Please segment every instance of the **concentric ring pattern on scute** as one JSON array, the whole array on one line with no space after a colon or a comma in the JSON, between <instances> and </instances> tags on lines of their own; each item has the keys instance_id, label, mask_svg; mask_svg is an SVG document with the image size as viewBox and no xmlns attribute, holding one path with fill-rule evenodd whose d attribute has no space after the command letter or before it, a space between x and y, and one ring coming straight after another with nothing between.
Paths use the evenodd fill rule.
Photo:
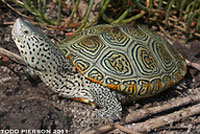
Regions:
<instances>
[{"instance_id":1,"label":"concentric ring pattern on scute","mask_svg":"<svg viewBox=\"0 0 200 134\"><path fill-rule=\"evenodd\" d=\"M79 55L80 55L86 58L96 60L101 54L103 50L104 48L105 50L106 45L103 43L102 42L100 38L96 36L89 36L85 38L84 38L78 42L70 45L71 49L79 53Z\"/></svg>"},{"instance_id":2,"label":"concentric ring pattern on scute","mask_svg":"<svg viewBox=\"0 0 200 134\"><path fill-rule=\"evenodd\" d=\"M121 32L121 30L117 27L111 27L113 28L108 28L102 33L101 34L102 39L106 42L107 45L115 47L117 46L122 47L126 46L127 44L130 40L131 39L127 37L125 33Z\"/></svg>"},{"instance_id":3,"label":"concentric ring pattern on scute","mask_svg":"<svg viewBox=\"0 0 200 134\"><path fill-rule=\"evenodd\" d=\"M139 73L146 77L146 76L150 75L151 77L153 73L155 76L156 74L160 74L161 72L160 67L159 69L158 63L155 57L152 53L152 52L149 48L149 47L137 42L134 42L133 40L132 44L129 49L129 53L131 57L133 60L134 65L137 67L138 73Z\"/></svg>"},{"instance_id":4,"label":"concentric ring pattern on scute","mask_svg":"<svg viewBox=\"0 0 200 134\"><path fill-rule=\"evenodd\" d=\"M80 34L85 36L78 36L67 45L60 49L66 49L71 52L75 55L73 59L74 64L83 75L93 81L113 89L126 93L135 98L139 98L151 96L158 93L163 90L182 79L186 72L186 64L184 60L181 55L175 52L175 51L164 38L150 31L150 30L143 26L126 25L120 26L99 25L95 27L87 29Z\"/></svg>"},{"instance_id":5,"label":"concentric ring pattern on scute","mask_svg":"<svg viewBox=\"0 0 200 134\"><path fill-rule=\"evenodd\" d=\"M106 70L106 72L109 72L109 74L121 77L122 76L128 77L132 77L134 74L132 66L128 57L126 53L122 51L121 52L116 50L110 49L109 49L103 53L99 61L100 66Z\"/></svg>"}]
</instances>

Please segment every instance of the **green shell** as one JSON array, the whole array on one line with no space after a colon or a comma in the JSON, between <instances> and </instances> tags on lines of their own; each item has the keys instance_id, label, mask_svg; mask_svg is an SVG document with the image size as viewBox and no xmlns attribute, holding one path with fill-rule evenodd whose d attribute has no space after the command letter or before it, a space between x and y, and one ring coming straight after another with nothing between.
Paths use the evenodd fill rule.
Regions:
<instances>
[{"instance_id":1,"label":"green shell","mask_svg":"<svg viewBox=\"0 0 200 134\"><path fill-rule=\"evenodd\" d=\"M114 26L108 25L100 25L87 29L80 33L74 36L67 40L65 44L60 46L60 47L66 54L68 56L72 54L73 56L72 60L74 64L83 75L89 79L95 82L122 92L128 94L133 97L137 98L141 98L150 96L154 95L176 83L181 80L186 73L186 64L184 58L172 48L172 46L162 37L150 31L147 27L139 25L140 26L135 26L132 24L127 25Z\"/></svg>"}]
</instances>

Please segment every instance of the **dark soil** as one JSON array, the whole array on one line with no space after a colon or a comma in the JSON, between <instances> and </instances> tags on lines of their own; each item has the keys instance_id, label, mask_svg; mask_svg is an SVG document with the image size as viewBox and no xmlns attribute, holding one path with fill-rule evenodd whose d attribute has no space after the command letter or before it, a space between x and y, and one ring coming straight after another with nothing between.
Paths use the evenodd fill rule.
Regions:
<instances>
[{"instance_id":1,"label":"dark soil","mask_svg":"<svg viewBox=\"0 0 200 134\"><path fill-rule=\"evenodd\" d=\"M97 128L107 123L96 119L96 109L89 105L77 102L60 97L48 88L44 83L40 81L38 77L31 77L26 71L26 67L23 66L12 61L11 63L4 66L0 66L0 130L14 129L21 130L25 130L29 129L34 130L46 130L65 131L65 133L78 133ZM173 88L165 91L154 97L141 100L129 105L124 105L124 117L128 112L138 109L161 105L172 99L180 98L195 94L199 94L200 89L196 87L200 87L200 73L195 69L189 67L185 80L187 84L187 89L182 90ZM12 25L6 24L4 22L14 22L19 17L23 18L0 2L0 39L1 43L0 46L8 50L19 54L17 48L11 38L11 31ZM167 133L173 133L177 134L186 133L191 133L195 134L200 133L200 116L198 115L182 120L181 121L154 131L151 133L158 133L162 134ZM200 40L196 40L186 44L184 43L175 42L173 45L186 59L200 64ZM62 35L65 34L51 31L47 35L52 38L57 38L56 34ZM22 9L18 9L22 14L31 15Z\"/></svg>"}]
</instances>

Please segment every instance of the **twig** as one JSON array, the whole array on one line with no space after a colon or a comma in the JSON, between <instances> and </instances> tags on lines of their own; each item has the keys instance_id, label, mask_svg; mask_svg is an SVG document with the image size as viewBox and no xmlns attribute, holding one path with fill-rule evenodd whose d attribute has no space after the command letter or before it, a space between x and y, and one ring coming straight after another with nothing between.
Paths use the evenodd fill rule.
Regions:
<instances>
[{"instance_id":1,"label":"twig","mask_svg":"<svg viewBox=\"0 0 200 134\"><path fill-rule=\"evenodd\" d=\"M166 104L160 106L149 108L138 110L136 112L130 113L130 114L126 116L125 121L125 123L128 123L140 120L149 116L154 115L152 114L156 114L169 110L169 109L173 109L177 108L182 107L191 103L199 103L200 101L200 96L198 95L192 95L194 96L189 96L187 97L174 100L171 101Z\"/></svg>"},{"instance_id":2,"label":"twig","mask_svg":"<svg viewBox=\"0 0 200 134\"><path fill-rule=\"evenodd\" d=\"M10 0L15 3L21 7L24 8L24 3L19 0Z\"/></svg>"},{"instance_id":3,"label":"twig","mask_svg":"<svg viewBox=\"0 0 200 134\"><path fill-rule=\"evenodd\" d=\"M186 59L186 61L187 65L192 67L198 70L199 72L200 70L200 65L196 63L194 63Z\"/></svg>"},{"instance_id":4,"label":"twig","mask_svg":"<svg viewBox=\"0 0 200 134\"><path fill-rule=\"evenodd\" d=\"M199 33L195 33L195 36L200 37L200 34Z\"/></svg>"},{"instance_id":5,"label":"twig","mask_svg":"<svg viewBox=\"0 0 200 134\"><path fill-rule=\"evenodd\" d=\"M46 29L52 31L56 31L54 30L59 29L55 26L51 25L38 22L29 21L34 25L38 25L45 28ZM15 22L3 22L3 25L13 25ZM13 26L11 26L11 27L12 27Z\"/></svg>"},{"instance_id":6,"label":"twig","mask_svg":"<svg viewBox=\"0 0 200 134\"><path fill-rule=\"evenodd\" d=\"M172 124L172 123L180 121L182 119L189 118L187 117L193 116L200 113L200 104L197 104L193 106L182 110L180 110L176 112L159 117L151 119L141 123L138 123L133 126L133 130L137 132L149 132L157 128L167 125Z\"/></svg>"},{"instance_id":7,"label":"twig","mask_svg":"<svg viewBox=\"0 0 200 134\"><path fill-rule=\"evenodd\" d=\"M3 25L12 25L16 22L3 22Z\"/></svg>"},{"instance_id":8,"label":"twig","mask_svg":"<svg viewBox=\"0 0 200 134\"><path fill-rule=\"evenodd\" d=\"M1 1L14 11L21 16L22 16L28 19L35 19L32 17L30 17L23 14L18 11L9 4L4 0Z\"/></svg>"},{"instance_id":9,"label":"twig","mask_svg":"<svg viewBox=\"0 0 200 134\"><path fill-rule=\"evenodd\" d=\"M191 103L195 104L200 102L200 96L198 95L192 95L187 97L174 100L169 101L168 103L163 105L151 108L141 109L136 111L132 113L131 113L125 117L125 122L126 124L140 120L152 115L158 114L162 112L166 111L170 109L173 109L185 106ZM109 124L95 130L92 130L85 133L83 134L89 134L104 133L113 130L114 128L113 124Z\"/></svg>"},{"instance_id":10,"label":"twig","mask_svg":"<svg viewBox=\"0 0 200 134\"><path fill-rule=\"evenodd\" d=\"M123 132L130 134L143 134L138 132L137 132L127 128L123 126L118 123L116 123L114 124L115 128L116 128Z\"/></svg>"},{"instance_id":11,"label":"twig","mask_svg":"<svg viewBox=\"0 0 200 134\"><path fill-rule=\"evenodd\" d=\"M6 78L1 78L0 80L0 84L4 84L4 83L9 81L12 80L12 77L4 77Z\"/></svg>"},{"instance_id":12,"label":"twig","mask_svg":"<svg viewBox=\"0 0 200 134\"><path fill-rule=\"evenodd\" d=\"M110 124L103 126L103 127L92 130L85 132L79 133L82 134L104 134L114 129L114 127L115 129L114 124Z\"/></svg>"},{"instance_id":13,"label":"twig","mask_svg":"<svg viewBox=\"0 0 200 134\"><path fill-rule=\"evenodd\" d=\"M1 54L8 57L10 59L18 63L26 66L26 65L21 57L18 55L5 49L1 47L0 48L0 54Z\"/></svg>"},{"instance_id":14,"label":"twig","mask_svg":"<svg viewBox=\"0 0 200 134\"><path fill-rule=\"evenodd\" d=\"M166 36L171 39L173 40L177 40L176 39L166 32L162 26L160 24L159 27L160 29L165 35ZM168 24L169 26L169 23Z\"/></svg>"}]
</instances>

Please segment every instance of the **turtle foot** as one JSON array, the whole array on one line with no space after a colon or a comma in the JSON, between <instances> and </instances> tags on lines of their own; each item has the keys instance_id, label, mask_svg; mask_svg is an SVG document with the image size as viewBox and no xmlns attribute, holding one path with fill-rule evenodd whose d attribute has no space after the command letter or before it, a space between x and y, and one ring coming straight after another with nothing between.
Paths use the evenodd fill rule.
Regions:
<instances>
[{"instance_id":1,"label":"turtle foot","mask_svg":"<svg viewBox=\"0 0 200 134\"><path fill-rule=\"evenodd\" d=\"M98 113L97 113L99 117L105 120L112 121L120 120L121 118L121 111L117 111L113 109L110 109L105 108L98 110Z\"/></svg>"}]
</instances>

